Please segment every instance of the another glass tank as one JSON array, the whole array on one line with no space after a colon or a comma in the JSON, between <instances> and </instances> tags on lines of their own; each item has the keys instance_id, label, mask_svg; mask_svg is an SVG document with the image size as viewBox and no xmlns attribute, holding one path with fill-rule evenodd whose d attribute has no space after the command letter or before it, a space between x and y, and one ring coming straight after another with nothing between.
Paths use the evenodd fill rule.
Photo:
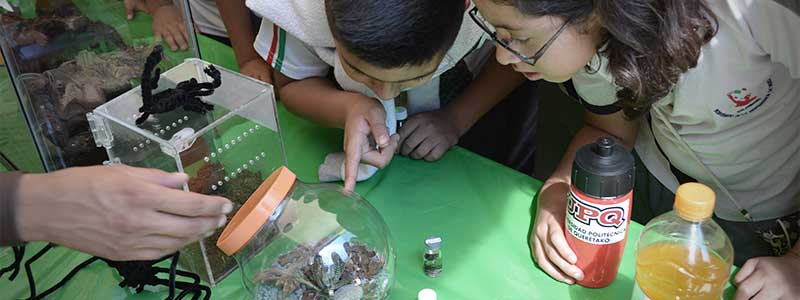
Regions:
<instances>
[{"instance_id":1,"label":"another glass tank","mask_svg":"<svg viewBox=\"0 0 800 300\"><path fill-rule=\"evenodd\" d=\"M344 192L339 186L328 184L311 184L298 181L291 171L285 167L277 170L262 184L231 220L216 243L226 254L234 256L241 269L243 286L248 290L248 300L386 300L393 283L396 254L388 227L376 209L357 194Z\"/></svg>"},{"instance_id":2,"label":"another glass tank","mask_svg":"<svg viewBox=\"0 0 800 300\"><path fill-rule=\"evenodd\" d=\"M111 163L122 163L133 166L155 168L171 172L185 172L191 177L184 190L211 195L221 195L236 203L235 211L242 205L270 173L286 163L283 145L278 125L273 87L267 84L197 59L188 59L183 63L162 73L156 89L152 91L153 97L165 103L179 99L180 106L174 106L174 110L146 115L139 111L144 104L142 86L137 87L96 108L88 117L95 142L106 150ZM180 263L182 267L199 275L213 286L237 267L235 261L221 252L214 244L222 229L216 234L182 250ZM218 84L211 95L203 95L189 86L211 88ZM196 111L191 103L184 101L196 101L193 105L212 106L210 111ZM180 94L180 97L162 97Z\"/></svg>"},{"instance_id":3,"label":"another glass tank","mask_svg":"<svg viewBox=\"0 0 800 300\"><path fill-rule=\"evenodd\" d=\"M51 171L67 167L99 164L108 159L104 151L96 147L85 116L87 112L126 92L138 83L144 60L153 48L154 39L151 30L151 18L144 13L138 13L134 20L127 21L123 0L7 0L8 5L0 6L0 43L18 97L45 169ZM169 52L162 66L167 69L190 57L197 57L195 38L190 30L191 50L183 52ZM186 1L175 1L184 11L188 13ZM187 28L193 28L190 18L184 17L187 22Z\"/></svg>"}]
</instances>

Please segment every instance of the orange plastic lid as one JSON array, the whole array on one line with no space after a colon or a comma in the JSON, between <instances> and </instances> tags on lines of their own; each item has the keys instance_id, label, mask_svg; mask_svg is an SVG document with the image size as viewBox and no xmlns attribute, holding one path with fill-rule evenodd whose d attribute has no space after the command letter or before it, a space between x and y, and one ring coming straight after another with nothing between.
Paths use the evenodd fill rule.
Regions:
<instances>
[{"instance_id":1,"label":"orange plastic lid","mask_svg":"<svg viewBox=\"0 0 800 300\"><path fill-rule=\"evenodd\" d=\"M229 223L225 228L217 241L216 245L228 256L232 256L240 250L248 243L267 221L289 192L296 179L296 175L283 165L271 174L256 190L236 213Z\"/></svg>"},{"instance_id":2,"label":"orange plastic lid","mask_svg":"<svg viewBox=\"0 0 800 300\"><path fill-rule=\"evenodd\" d=\"M680 186L677 191L674 206L677 213L680 217L688 221L699 222L711 217L713 213L715 204L715 192L707 186L699 183L687 183Z\"/></svg>"}]
</instances>

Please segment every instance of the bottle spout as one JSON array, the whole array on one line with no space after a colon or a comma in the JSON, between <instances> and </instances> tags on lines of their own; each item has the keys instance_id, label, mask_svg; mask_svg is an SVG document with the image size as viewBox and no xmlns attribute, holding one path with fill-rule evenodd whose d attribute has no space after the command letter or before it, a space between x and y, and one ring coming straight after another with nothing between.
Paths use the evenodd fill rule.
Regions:
<instances>
[{"instance_id":1,"label":"bottle spout","mask_svg":"<svg viewBox=\"0 0 800 300\"><path fill-rule=\"evenodd\" d=\"M608 137L604 137L597 140L594 151L597 154L602 157L609 157L613 155L613 150L616 143L612 138Z\"/></svg>"}]
</instances>

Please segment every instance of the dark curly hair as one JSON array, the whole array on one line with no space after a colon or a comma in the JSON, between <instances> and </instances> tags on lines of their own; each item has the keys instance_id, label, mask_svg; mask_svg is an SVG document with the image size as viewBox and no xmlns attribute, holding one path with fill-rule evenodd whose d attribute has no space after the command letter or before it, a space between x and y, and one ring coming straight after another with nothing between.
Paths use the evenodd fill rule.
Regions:
<instances>
[{"instance_id":1,"label":"dark curly hair","mask_svg":"<svg viewBox=\"0 0 800 300\"><path fill-rule=\"evenodd\" d=\"M492 0L496 3L514 6L527 16L551 16L572 20L572 25L582 29L591 28L593 22L599 22L607 46L600 54L606 56L609 62L607 67L615 82L620 88L617 93L617 103L624 111L627 118L634 119L640 117L648 111L653 103L661 99L670 93L682 74L696 66L702 47L714 37L718 28L717 18L705 0Z\"/></svg>"}]
</instances>

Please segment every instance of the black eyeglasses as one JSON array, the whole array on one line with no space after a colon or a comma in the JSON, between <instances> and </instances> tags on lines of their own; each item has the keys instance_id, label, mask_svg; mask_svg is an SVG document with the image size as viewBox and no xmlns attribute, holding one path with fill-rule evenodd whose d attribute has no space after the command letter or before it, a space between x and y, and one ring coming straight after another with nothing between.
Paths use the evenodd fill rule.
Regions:
<instances>
[{"instance_id":1,"label":"black eyeglasses","mask_svg":"<svg viewBox=\"0 0 800 300\"><path fill-rule=\"evenodd\" d=\"M513 54L522 61L532 66L534 66L552 44L566 28L570 22L568 19L549 40L531 57L525 56L516 50L512 49L509 43L497 38L497 32L489 27L492 26L480 15L476 6L469 11L469 15L475 23L491 37L493 43L502 47Z\"/></svg>"}]
</instances>

